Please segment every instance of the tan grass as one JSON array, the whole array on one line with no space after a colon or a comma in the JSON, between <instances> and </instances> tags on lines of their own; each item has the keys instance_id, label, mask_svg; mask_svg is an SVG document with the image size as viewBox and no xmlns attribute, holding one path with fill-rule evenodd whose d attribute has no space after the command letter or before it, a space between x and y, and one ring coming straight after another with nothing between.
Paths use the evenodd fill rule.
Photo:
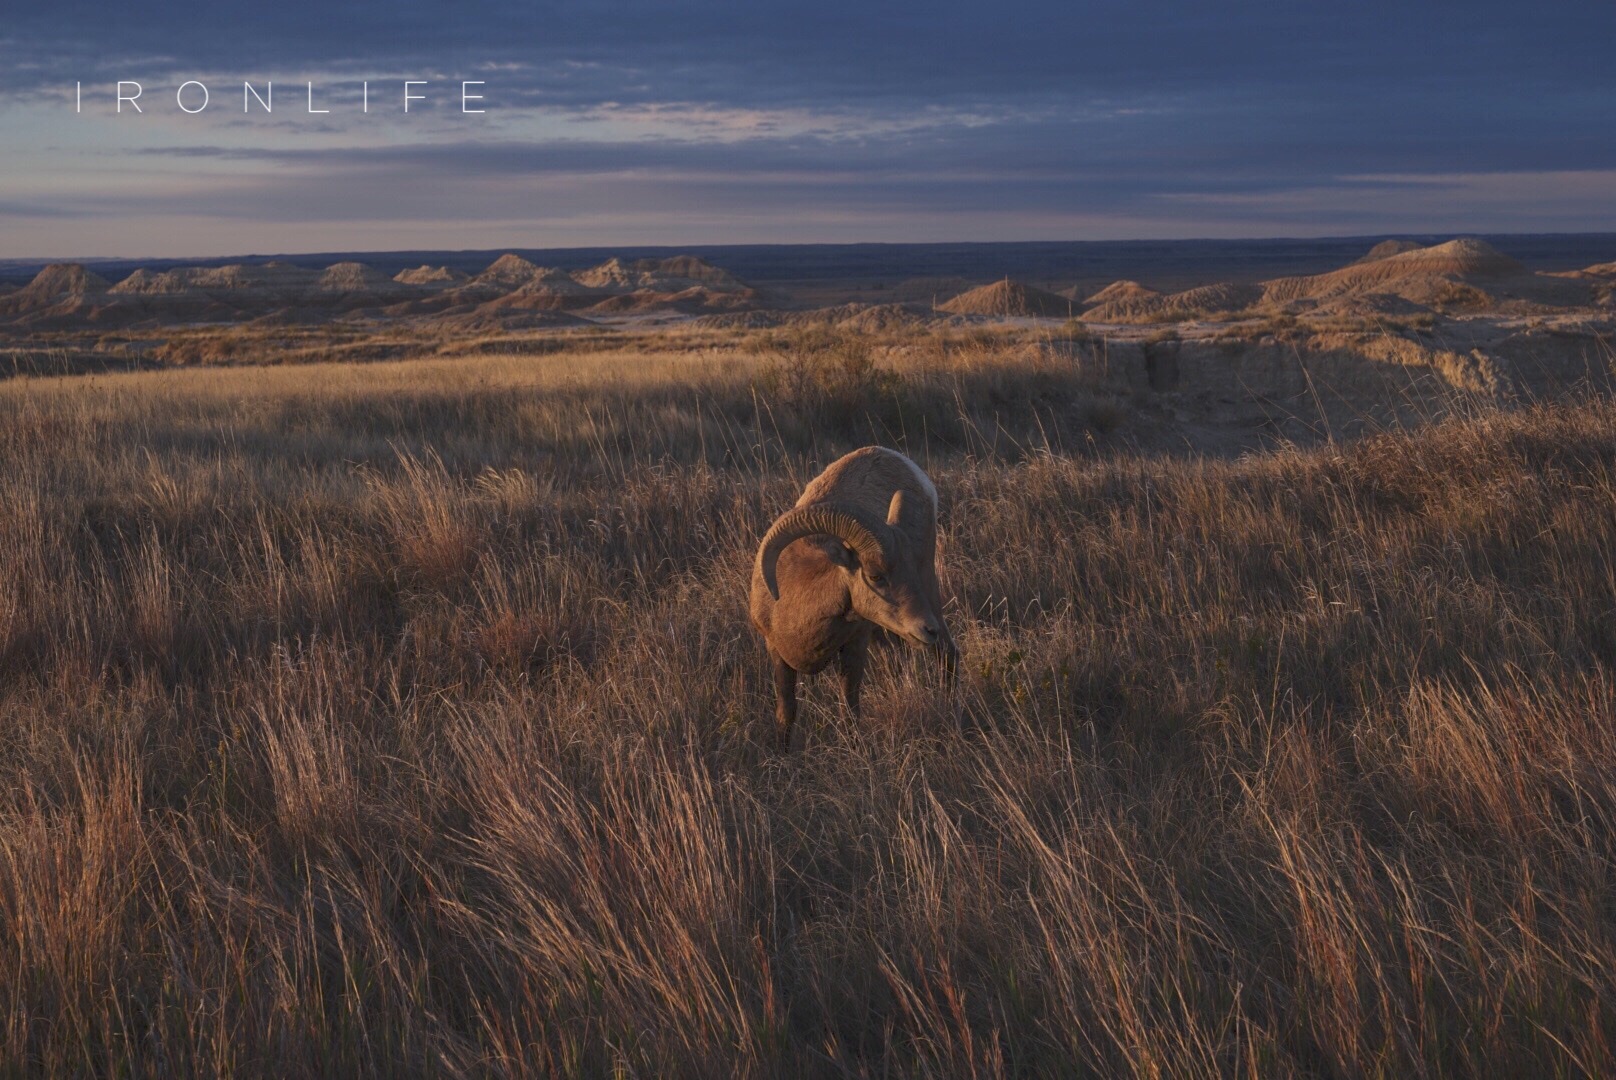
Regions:
<instances>
[{"instance_id":1,"label":"tan grass","mask_svg":"<svg viewBox=\"0 0 1616 1080\"><path fill-rule=\"evenodd\" d=\"M787 400L762 355L692 350L152 373L0 384L0 1071L22 1075L1542 1075L1611 1072L1616 932L1609 896L1616 822L1616 409L1605 402L1480 415L1417 433L1227 461L1095 456L1084 415L1100 392L1076 361L991 340L956 338L882 358L884 377ZM769 676L744 616L745 581L756 538L819 464L868 440L907 448L940 485L952 623L965 651L957 691L902 655L878 659L860 723L841 716L829 680L808 681L805 748L786 758L766 752Z\"/></svg>"}]
</instances>

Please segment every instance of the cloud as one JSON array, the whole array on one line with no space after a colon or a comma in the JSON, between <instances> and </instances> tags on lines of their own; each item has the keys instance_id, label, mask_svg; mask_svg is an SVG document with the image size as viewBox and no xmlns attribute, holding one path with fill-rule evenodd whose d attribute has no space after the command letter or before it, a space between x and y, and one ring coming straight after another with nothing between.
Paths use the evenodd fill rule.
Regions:
<instances>
[{"instance_id":1,"label":"cloud","mask_svg":"<svg viewBox=\"0 0 1616 1080\"><path fill-rule=\"evenodd\" d=\"M143 213L260 223L527 222L538 231L559 220L617 222L703 222L723 232L726 208L793 232L830 220L852 222L879 239L929 220L936 237L1009 219L1023 228L1309 229L1383 228L1417 208L1482 230L1609 220L1605 197L1572 179L1616 168L1616 142L1606 138L1616 73L1607 58L1616 8L1586 3L1365 3L1327 6L1265 0L1215 6L1188 0L902 5L834 0L809 6L621 0L609 6L466 1L452 7L370 2L216 3L182 9L65 0L12 12L0 48L0 133L10 156L3 217L111 222ZM230 101L244 78L275 79L294 111L244 118L230 109L187 118L170 109L140 118L64 117L75 79L105 90L118 78L142 78L156 101L193 76ZM446 96L410 115L356 113L356 80L484 78L489 115L463 118ZM315 79L331 115L299 116L303 79ZM1548 176L1543 185L1478 177Z\"/></svg>"},{"instance_id":2,"label":"cloud","mask_svg":"<svg viewBox=\"0 0 1616 1080\"><path fill-rule=\"evenodd\" d=\"M9 218L40 219L72 219L80 216L79 211L65 206L31 202L0 200L0 219Z\"/></svg>"},{"instance_id":3,"label":"cloud","mask_svg":"<svg viewBox=\"0 0 1616 1080\"><path fill-rule=\"evenodd\" d=\"M1327 114L1415 106L1449 93L1530 113L1545 94L1608 91L1613 83L1606 57L1616 15L1608 5L1568 2L1536 4L1530 12L1500 0L1412 5L1375 0L1331 6L1255 0L1232 6L1181 0L1144 4L1114 0L984 4L971 0L939 0L924 6L832 0L806 5L761 1L745 4L625 0L606 5L462 0L450 13L435 5L292 0L169 7L67 0L17 8L0 48L0 77L14 94L71 79L174 78L202 70L266 77L286 68L359 76L434 70L493 73L512 104L576 107L690 102L742 109L1105 98L1124 100L1147 94L1285 94L1270 103Z\"/></svg>"}]
</instances>

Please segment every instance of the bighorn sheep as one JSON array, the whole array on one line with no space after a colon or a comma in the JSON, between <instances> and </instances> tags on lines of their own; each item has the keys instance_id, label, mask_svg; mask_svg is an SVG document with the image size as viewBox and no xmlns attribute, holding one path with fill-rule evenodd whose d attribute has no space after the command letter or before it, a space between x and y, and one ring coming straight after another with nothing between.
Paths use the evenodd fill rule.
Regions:
<instances>
[{"instance_id":1,"label":"bighorn sheep","mask_svg":"<svg viewBox=\"0 0 1616 1080\"><path fill-rule=\"evenodd\" d=\"M934 485L915 463L896 451L871 445L840 458L809 483L794 508L775 521L760 544L751 580L750 615L772 659L776 704L776 737L781 749L788 748L797 710L796 687L798 674L814 674L838 660L846 705L855 715L871 637L879 627L919 647L936 649L952 675L958 651L944 621L936 569L937 495Z\"/></svg>"}]
</instances>

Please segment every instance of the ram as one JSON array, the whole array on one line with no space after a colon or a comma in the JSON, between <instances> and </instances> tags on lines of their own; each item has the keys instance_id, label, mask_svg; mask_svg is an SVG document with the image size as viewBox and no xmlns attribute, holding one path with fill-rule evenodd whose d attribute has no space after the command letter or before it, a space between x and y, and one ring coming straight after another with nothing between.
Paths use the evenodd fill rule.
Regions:
<instances>
[{"instance_id":1,"label":"ram","mask_svg":"<svg viewBox=\"0 0 1616 1080\"><path fill-rule=\"evenodd\" d=\"M839 665L846 707L856 715L871 639L877 630L885 630L915 646L935 650L953 674L958 651L943 619L936 563L938 501L935 486L915 462L893 450L873 446L857 450L832 463L808 485L794 507L775 521L760 543L751 580L750 615L772 658L776 703L776 739L782 749L788 748L797 712L797 677L817 673L834 662Z\"/></svg>"}]
</instances>

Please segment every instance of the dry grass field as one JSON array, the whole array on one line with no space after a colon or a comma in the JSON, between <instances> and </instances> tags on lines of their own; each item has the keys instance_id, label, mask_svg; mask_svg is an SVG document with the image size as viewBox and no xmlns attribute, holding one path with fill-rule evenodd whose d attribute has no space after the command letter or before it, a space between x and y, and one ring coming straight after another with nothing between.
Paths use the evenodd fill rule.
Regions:
<instances>
[{"instance_id":1,"label":"dry grass field","mask_svg":"<svg viewBox=\"0 0 1616 1080\"><path fill-rule=\"evenodd\" d=\"M166 371L0 383L0 1071L13 1075L886 1076L1401 1076L1610 1074L1616 1058L1616 407L1603 401L1481 412L1416 431L1221 460L1119 452L1103 438L1121 407L1076 364L979 342L891 368L838 344L784 365L761 350L610 351L375 364ZM808 680L797 749L769 752L770 675L744 611L756 539L825 461L870 441L905 449L940 487L948 617L964 653L957 687L905 652L877 660L857 723L842 716L832 677Z\"/></svg>"}]
</instances>

